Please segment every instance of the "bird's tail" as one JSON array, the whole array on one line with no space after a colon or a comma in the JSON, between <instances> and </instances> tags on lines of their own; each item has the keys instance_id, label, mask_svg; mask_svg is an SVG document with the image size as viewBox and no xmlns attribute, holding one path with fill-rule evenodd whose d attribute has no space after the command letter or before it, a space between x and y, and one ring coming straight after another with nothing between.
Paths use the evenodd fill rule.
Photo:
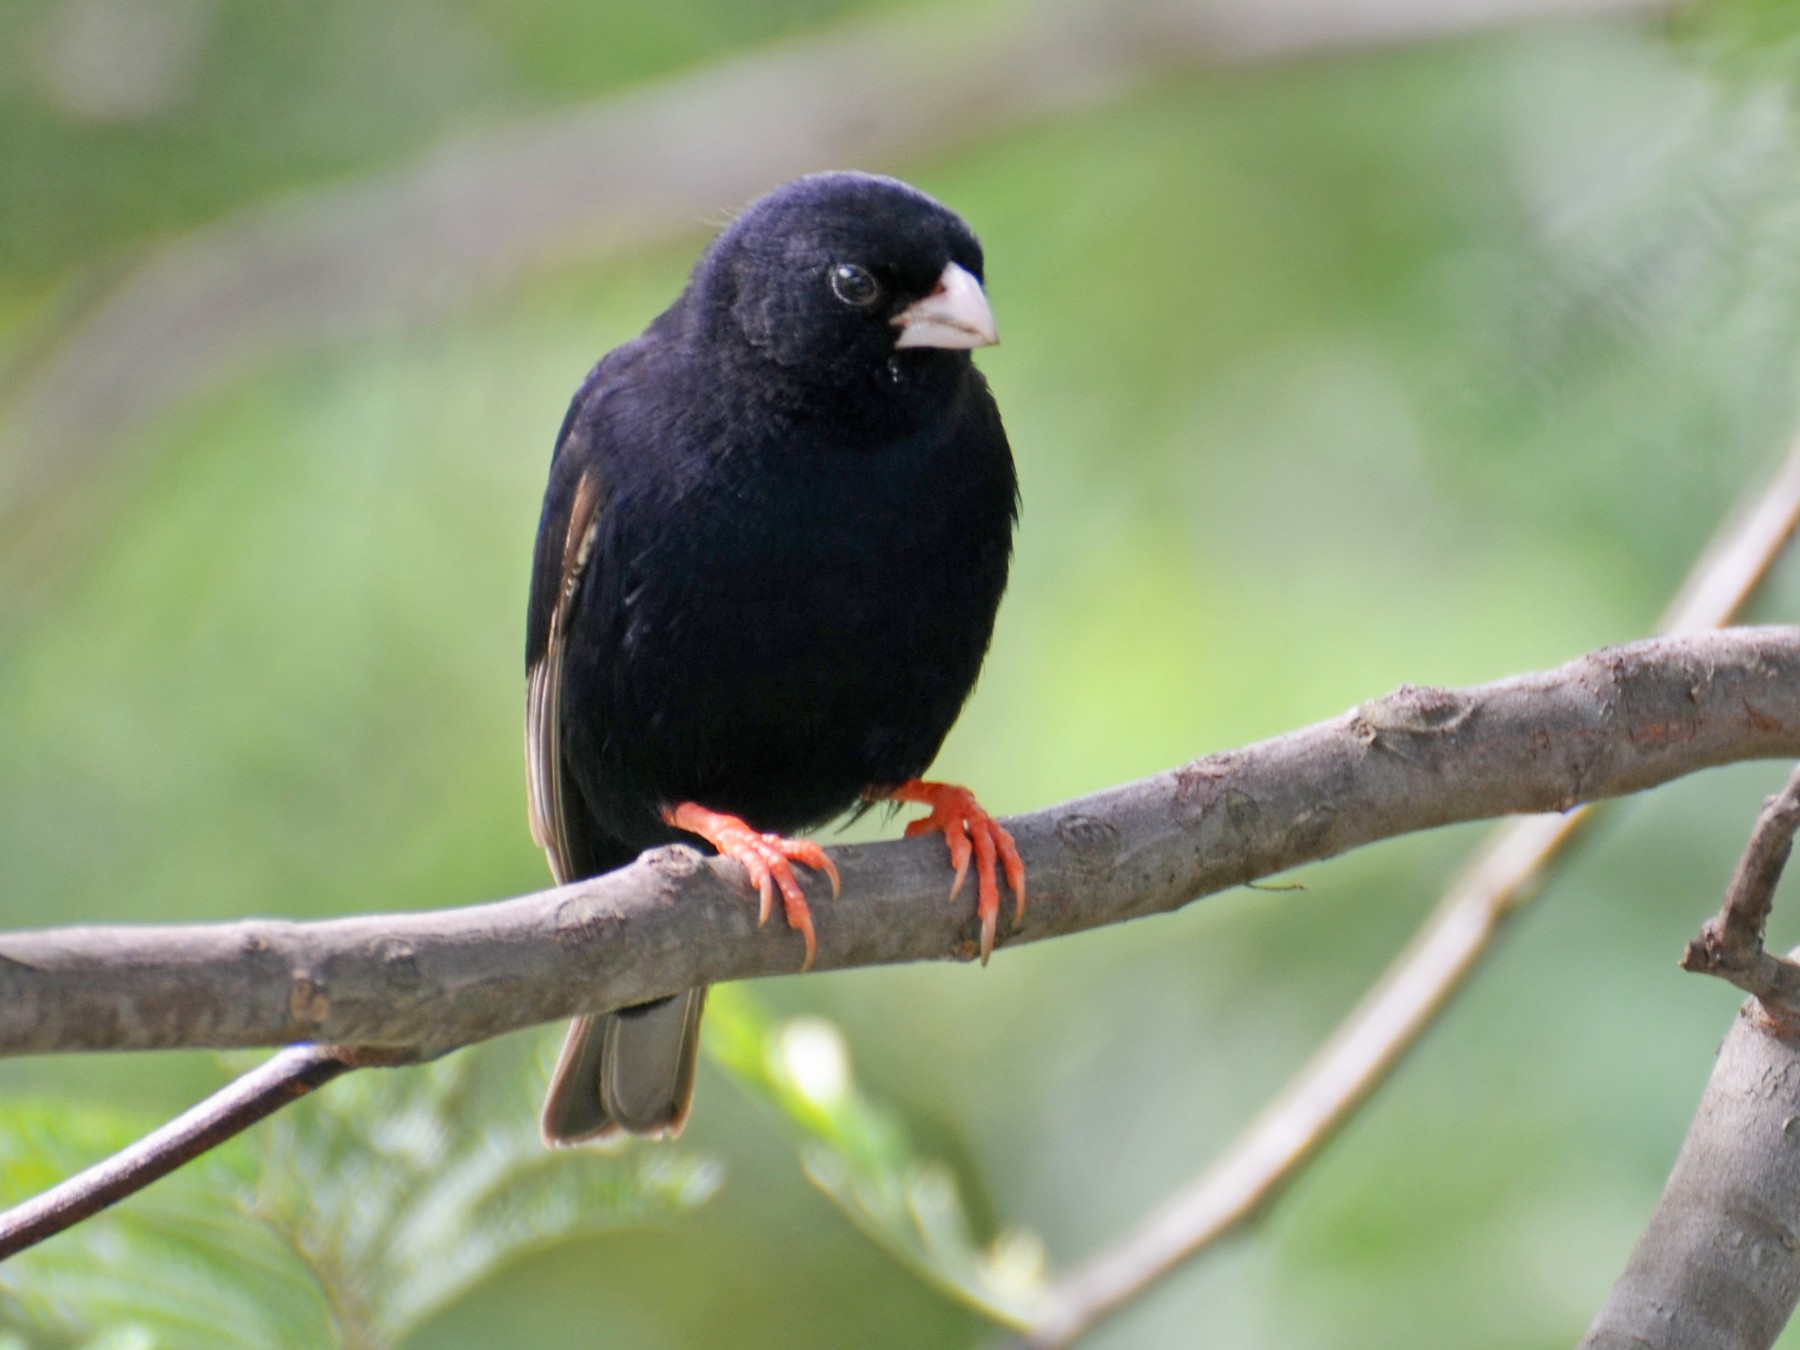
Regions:
<instances>
[{"instance_id":1,"label":"bird's tail","mask_svg":"<svg viewBox=\"0 0 1800 1350\"><path fill-rule=\"evenodd\" d=\"M548 1145L569 1144L623 1133L669 1138L680 1134L692 1101L700 1021L707 990L702 987L650 1003L576 1019L571 1025L554 1072L541 1119L542 1136Z\"/></svg>"}]
</instances>

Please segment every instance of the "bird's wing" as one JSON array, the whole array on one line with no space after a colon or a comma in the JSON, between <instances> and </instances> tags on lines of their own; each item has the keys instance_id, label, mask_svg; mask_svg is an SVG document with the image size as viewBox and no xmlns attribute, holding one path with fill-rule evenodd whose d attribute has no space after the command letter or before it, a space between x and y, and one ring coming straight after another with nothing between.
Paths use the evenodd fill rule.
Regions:
<instances>
[{"instance_id":1,"label":"bird's wing","mask_svg":"<svg viewBox=\"0 0 1800 1350\"><path fill-rule=\"evenodd\" d=\"M566 632L585 571L589 563L606 492L598 469L590 460L576 469L573 486L558 493L554 470L552 490L541 522L532 583L528 639L528 686L525 731L530 827L534 839L545 851L558 884L574 879L581 861L574 856L570 799L566 793L561 738L561 690Z\"/></svg>"}]
</instances>

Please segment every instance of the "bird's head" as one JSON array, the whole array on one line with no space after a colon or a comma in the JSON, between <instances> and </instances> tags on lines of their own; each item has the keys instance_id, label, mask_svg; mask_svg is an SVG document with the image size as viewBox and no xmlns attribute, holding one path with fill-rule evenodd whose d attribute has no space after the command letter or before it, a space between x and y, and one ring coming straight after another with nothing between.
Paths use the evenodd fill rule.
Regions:
<instances>
[{"instance_id":1,"label":"bird's head","mask_svg":"<svg viewBox=\"0 0 1800 1350\"><path fill-rule=\"evenodd\" d=\"M892 178L838 171L797 179L752 204L715 242L696 267L694 285L712 330L735 338L806 384L852 387L967 360L967 351L999 340L983 287L983 256L979 242L962 219L922 192Z\"/></svg>"}]
</instances>

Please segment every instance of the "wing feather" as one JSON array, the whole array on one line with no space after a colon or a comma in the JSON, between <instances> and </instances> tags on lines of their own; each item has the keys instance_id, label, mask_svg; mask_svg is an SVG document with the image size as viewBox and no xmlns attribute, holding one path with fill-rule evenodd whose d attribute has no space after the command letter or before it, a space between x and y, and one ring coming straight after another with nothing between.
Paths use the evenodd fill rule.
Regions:
<instances>
[{"instance_id":1,"label":"wing feather","mask_svg":"<svg viewBox=\"0 0 1800 1350\"><path fill-rule=\"evenodd\" d=\"M556 588L544 645L529 667L525 735L529 811L531 835L546 854L553 874L560 885L574 878L569 809L564 790L561 736L561 689L566 632L597 533L603 493L598 474L591 467L583 470L576 484L560 551L560 564L554 576ZM533 579L536 588L553 579L540 558L540 576Z\"/></svg>"}]
</instances>

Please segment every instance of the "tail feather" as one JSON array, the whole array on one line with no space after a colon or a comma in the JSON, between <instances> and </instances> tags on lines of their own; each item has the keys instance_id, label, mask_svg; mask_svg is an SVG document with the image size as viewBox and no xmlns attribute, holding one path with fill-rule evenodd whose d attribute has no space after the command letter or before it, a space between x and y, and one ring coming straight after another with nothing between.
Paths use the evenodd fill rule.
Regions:
<instances>
[{"instance_id":1,"label":"tail feather","mask_svg":"<svg viewBox=\"0 0 1800 1350\"><path fill-rule=\"evenodd\" d=\"M573 1021L554 1072L541 1120L542 1134L547 1144L569 1144L624 1133L674 1138L685 1123L692 1100L699 1029L706 989L698 987L659 1001Z\"/></svg>"}]
</instances>

